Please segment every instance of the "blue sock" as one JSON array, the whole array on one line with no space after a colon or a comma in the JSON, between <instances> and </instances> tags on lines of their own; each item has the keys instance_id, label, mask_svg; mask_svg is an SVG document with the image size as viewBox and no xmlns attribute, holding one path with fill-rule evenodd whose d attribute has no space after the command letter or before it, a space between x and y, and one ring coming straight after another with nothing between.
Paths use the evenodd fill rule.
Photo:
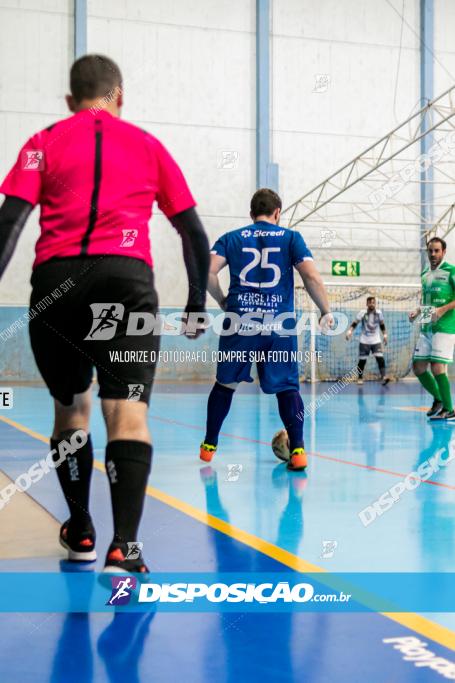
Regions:
<instances>
[{"instance_id":1,"label":"blue sock","mask_svg":"<svg viewBox=\"0 0 455 683\"><path fill-rule=\"evenodd\" d=\"M207 412L207 419L206 434L204 442L214 446L218 445L218 437L223 423L229 411L234 393L234 390L226 387L216 382L213 387L208 399Z\"/></svg>"},{"instance_id":2,"label":"blue sock","mask_svg":"<svg viewBox=\"0 0 455 683\"><path fill-rule=\"evenodd\" d=\"M296 448L302 448L304 444L303 437L304 413L304 403L298 390L286 390L276 394L278 402L279 414L284 426L287 431L290 443L290 449L291 453Z\"/></svg>"}]
</instances>

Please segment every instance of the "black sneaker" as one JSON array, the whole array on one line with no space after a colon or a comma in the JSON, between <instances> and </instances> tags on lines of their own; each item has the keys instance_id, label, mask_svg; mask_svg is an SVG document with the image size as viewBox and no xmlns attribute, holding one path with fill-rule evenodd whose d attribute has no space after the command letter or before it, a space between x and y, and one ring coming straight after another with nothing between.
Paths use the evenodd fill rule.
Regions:
<instances>
[{"instance_id":1,"label":"black sneaker","mask_svg":"<svg viewBox=\"0 0 455 683\"><path fill-rule=\"evenodd\" d=\"M390 381L390 378L384 377L382 380L382 386L386 386Z\"/></svg>"},{"instance_id":2,"label":"black sneaker","mask_svg":"<svg viewBox=\"0 0 455 683\"><path fill-rule=\"evenodd\" d=\"M451 411L444 411L445 413L445 415L443 419L446 421L455 421L455 411L453 410Z\"/></svg>"},{"instance_id":3,"label":"black sneaker","mask_svg":"<svg viewBox=\"0 0 455 683\"><path fill-rule=\"evenodd\" d=\"M128 553L131 555L131 549L129 549L127 543L113 542L109 548L106 557L104 572L111 573L134 573L149 574L149 569L145 564L141 553L133 559L127 559Z\"/></svg>"},{"instance_id":4,"label":"black sneaker","mask_svg":"<svg viewBox=\"0 0 455 683\"><path fill-rule=\"evenodd\" d=\"M438 413L430 417L430 421L440 421L453 420L454 411L449 411L445 409L443 409Z\"/></svg>"},{"instance_id":5,"label":"black sneaker","mask_svg":"<svg viewBox=\"0 0 455 683\"><path fill-rule=\"evenodd\" d=\"M67 520L62 526L60 530L59 541L62 546L68 551L68 560L76 562L92 562L96 560L97 556L95 549L95 543L96 537L95 530L91 521L85 529L77 529L71 524L71 520Z\"/></svg>"},{"instance_id":6,"label":"black sneaker","mask_svg":"<svg viewBox=\"0 0 455 683\"><path fill-rule=\"evenodd\" d=\"M432 406L428 412L426 413L427 417L433 418L432 417L437 415L441 412L443 411L443 406L442 402L435 399L433 402Z\"/></svg>"}]
</instances>

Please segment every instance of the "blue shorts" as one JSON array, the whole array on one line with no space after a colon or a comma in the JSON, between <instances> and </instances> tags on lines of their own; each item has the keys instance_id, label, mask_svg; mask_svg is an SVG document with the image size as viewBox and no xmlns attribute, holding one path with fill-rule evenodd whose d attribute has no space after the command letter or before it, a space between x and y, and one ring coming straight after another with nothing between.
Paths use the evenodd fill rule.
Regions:
<instances>
[{"instance_id":1,"label":"blue shorts","mask_svg":"<svg viewBox=\"0 0 455 683\"><path fill-rule=\"evenodd\" d=\"M249 336L234 334L220 337L219 352L232 354L245 352L241 355L246 360L218 360L216 379L220 384L228 384L254 381L250 374L253 362L256 362L261 389L267 394L272 394L291 389L299 390L299 376L297 360L291 360L291 353L297 353L297 336L283 336L272 332L270 335L263 335ZM275 357L277 359L255 361L250 355L260 356L263 351L266 359Z\"/></svg>"}]
</instances>

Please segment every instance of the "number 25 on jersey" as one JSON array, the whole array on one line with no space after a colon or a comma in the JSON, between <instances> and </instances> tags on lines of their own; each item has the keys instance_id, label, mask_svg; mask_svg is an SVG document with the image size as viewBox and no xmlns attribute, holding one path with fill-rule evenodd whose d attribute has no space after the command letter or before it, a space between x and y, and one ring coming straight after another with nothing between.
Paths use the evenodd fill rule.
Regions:
<instances>
[{"instance_id":1,"label":"number 25 on jersey","mask_svg":"<svg viewBox=\"0 0 455 683\"><path fill-rule=\"evenodd\" d=\"M281 271L279 266L273 263L269 263L269 254L273 252L280 252L280 247L272 247L264 248L261 250L251 247L244 247L241 252L248 252L252 254L252 258L248 264L242 269L239 275L241 285L259 288L270 288L274 287L279 283L281 276ZM273 274L273 279L269 282L253 282L248 280L247 277L248 273L258 265L265 270L271 270Z\"/></svg>"}]
</instances>

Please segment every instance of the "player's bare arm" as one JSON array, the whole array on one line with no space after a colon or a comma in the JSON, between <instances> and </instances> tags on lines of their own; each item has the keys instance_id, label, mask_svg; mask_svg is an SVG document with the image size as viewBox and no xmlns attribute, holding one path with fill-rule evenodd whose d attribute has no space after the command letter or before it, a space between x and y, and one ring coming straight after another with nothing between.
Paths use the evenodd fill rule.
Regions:
<instances>
[{"instance_id":1,"label":"player's bare arm","mask_svg":"<svg viewBox=\"0 0 455 683\"><path fill-rule=\"evenodd\" d=\"M299 263L295 266L301 277L305 287L313 301L319 309L321 316L320 321L321 327L333 327L334 323L333 317L330 311L330 307L327 292L321 276L312 260L306 260Z\"/></svg>"},{"instance_id":2,"label":"player's bare arm","mask_svg":"<svg viewBox=\"0 0 455 683\"><path fill-rule=\"evenodd\" d=\"M421 308L419 307L413 311L409 313L409 320L410 322L414 322L420 314L421 312Z\"/></svg>"},{"instance_id":3,"label":"player's bare arm","mask_svg":"<svg viewBox=\"0 0 455 683\"><path fill-rule=\"evenodd\" d=\"M346 334L346 338L349 342L351 340L353 333L358 324L358 323L355 319L351 324Z\"/></svg>"},{"instance_id":4,"label":"player's bare arm","mask_svg":"<svg viewBox=\"0 0 455 683\"><path fill-rule=\"evenodd\" d=\"M444 315L448 312L455 309L455 298L453 301L447 304L435 308L432 313L431 320L432 322L436 322Z\"/></svg>"},{"instance_id":5,"label":"player's bare arm","mask_svg":"<svg viewBox=\"0 0 455 683\"><path fill-rule=\"evenodd\" d=\"M208 291L218 304L222 310L225 310L226 304L226 297L220 285L218 277L218 273L226 266L227 262L225 257L216 254L212 254L210 260L210 265L208 281Z\"/></svg>"}]
</instances>

